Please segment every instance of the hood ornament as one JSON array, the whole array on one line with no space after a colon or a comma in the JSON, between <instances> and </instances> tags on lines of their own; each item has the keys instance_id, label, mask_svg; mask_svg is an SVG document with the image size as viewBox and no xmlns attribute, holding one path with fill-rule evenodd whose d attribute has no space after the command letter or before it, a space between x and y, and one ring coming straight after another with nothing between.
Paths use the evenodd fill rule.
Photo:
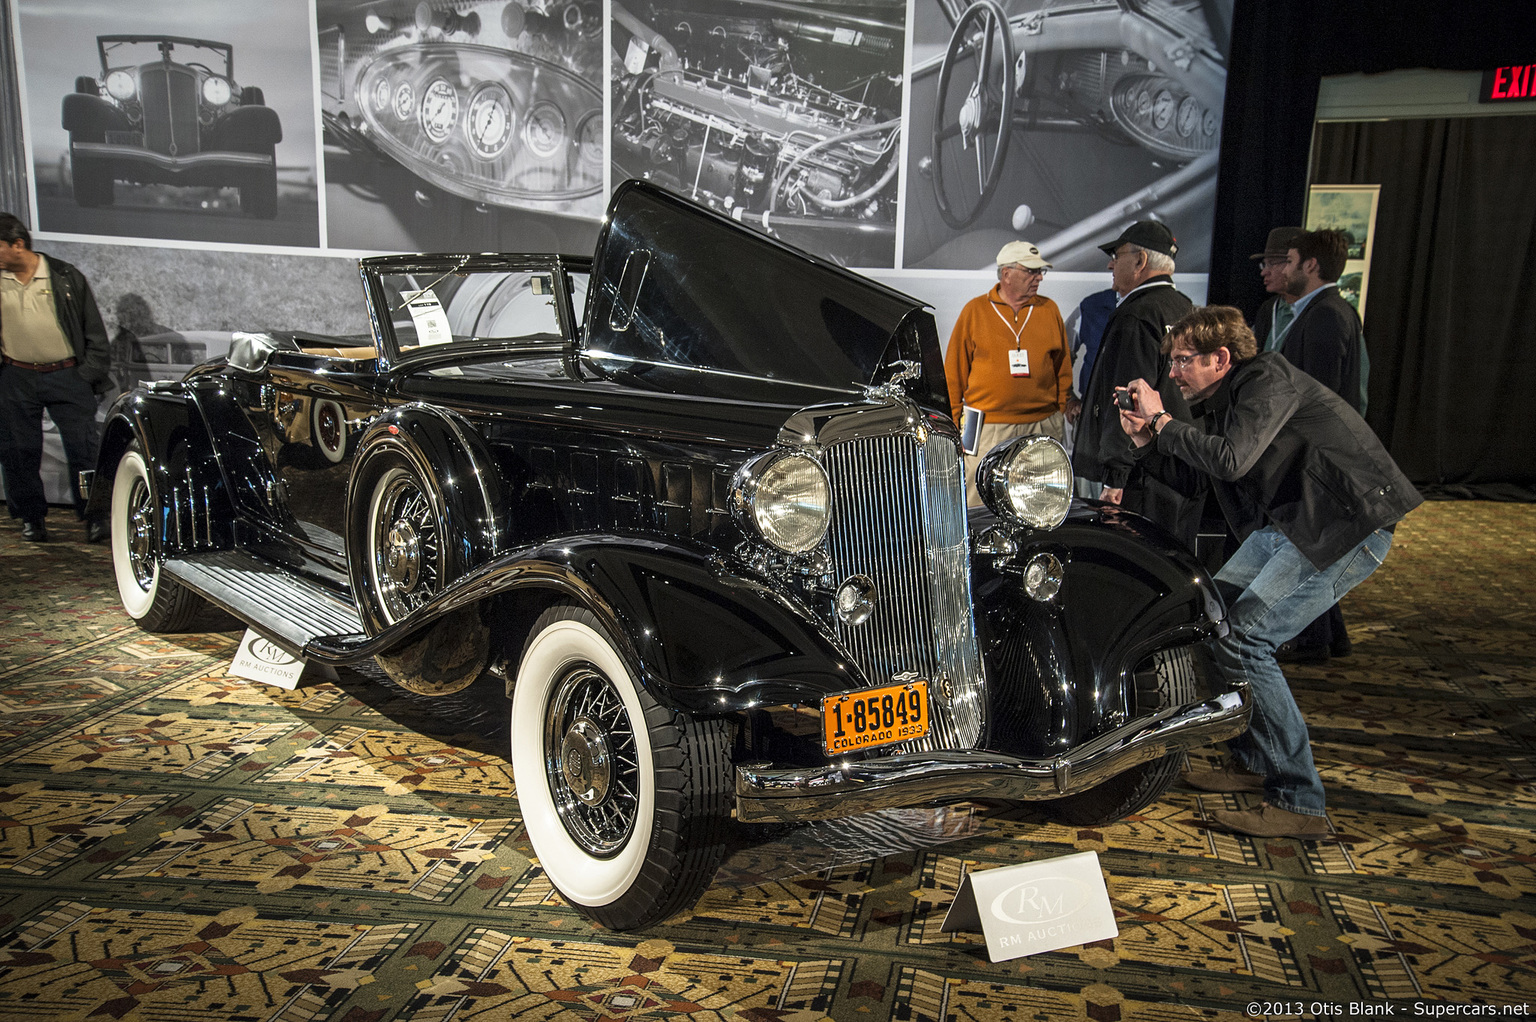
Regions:
<instances>
[{"instance_id":1,"label":"hood ornament","mask_svg":"<svg viewBox=\"0 0 1536 1022\"><path fill-rule=\"evenodd\" d=\"M907 381L922 378L922 367L918 361L903 359L892 363L896 370L889 378L882 383L867 385L863 388L866 397L873 400L903 400L909 397L903 384Z\"/></svg>"}]
</instances>

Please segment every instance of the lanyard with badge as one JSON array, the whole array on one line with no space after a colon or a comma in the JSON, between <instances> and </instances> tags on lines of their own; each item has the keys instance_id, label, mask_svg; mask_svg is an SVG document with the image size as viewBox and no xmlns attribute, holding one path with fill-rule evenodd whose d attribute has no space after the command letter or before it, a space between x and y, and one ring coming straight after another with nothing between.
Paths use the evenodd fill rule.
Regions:
<instances>
[{"instance_id":1,"label":"lanyard with badge","mask_svg":"<svg viewBox=\"0 0 1536 1022\"><path fill-rule=\"evenodd\" d=\"M1034 305L1028 307L1023 323L1016 330L1005 316L994 302L992 306L996 313L1015 338L1016 346L1008 352L1010 375L1014 377L1030 377L1028 351L1022 348L1021 336L1029 321L1033 311Z\"/></svg>"}]
</instances>

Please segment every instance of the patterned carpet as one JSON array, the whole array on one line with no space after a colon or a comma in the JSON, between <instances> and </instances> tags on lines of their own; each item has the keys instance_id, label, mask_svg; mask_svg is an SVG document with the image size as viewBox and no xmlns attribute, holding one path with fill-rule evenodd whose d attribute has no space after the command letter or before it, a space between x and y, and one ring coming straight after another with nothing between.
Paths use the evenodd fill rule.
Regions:
<instances>
[{"instance_id":1,"label":"patterned carpet","mask_svg":"<svg viewBox=\"0 0 1536 1022\"><path fill-rule=\"evenodd\" d=\"M1244 1017L1426 1017L1485 1004L1506 1017L1536 1009L1536 505L1455 502L1424 505L1402 526L1386 567L1345 602L1356 654L1291 672L1329 789L1333 839L1317 843L1236 838L1206 830L1205 814L1250 798L1176 791L1137 818L1100 830L1075 830L984 807L890 813L796 829L743 832L713 888L691 912L638 935L592 927L554 896L521 833L501 729L502 705L476 690L440 701L416 698L365 672L288 691L243 682L224 673L240 637L226 618L203 633L164 638L138 632L117 606L106 549L82 545L79 528L53 515L54 543L31 546L0 530L0 986L0 1020L134 1019L158 1022L736 1019L745 1022L1082 1019L1104 1022ZM1121 932L1116 939L992 965L978 935L938 932L964 871L1097 850Z\"/></svg>"}]
</instances>

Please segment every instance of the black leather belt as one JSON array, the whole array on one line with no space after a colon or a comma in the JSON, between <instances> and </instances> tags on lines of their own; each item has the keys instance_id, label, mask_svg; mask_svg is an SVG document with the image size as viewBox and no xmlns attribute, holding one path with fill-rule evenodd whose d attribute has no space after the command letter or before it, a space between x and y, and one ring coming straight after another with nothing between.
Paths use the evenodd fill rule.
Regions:
<instances>
[{"instance_id":1,"label":"black leather belt","mask_svg":"<svg viewBox=\"0 0 1536 1022\"><path fill-rule=\"evenodd\" d=\"M49 363L33 363L13 359L8 356L0 356L3 364L38 372L51 372L77 366L77 358L71 357L60 361Z\"/></svg>"}]
</instances>

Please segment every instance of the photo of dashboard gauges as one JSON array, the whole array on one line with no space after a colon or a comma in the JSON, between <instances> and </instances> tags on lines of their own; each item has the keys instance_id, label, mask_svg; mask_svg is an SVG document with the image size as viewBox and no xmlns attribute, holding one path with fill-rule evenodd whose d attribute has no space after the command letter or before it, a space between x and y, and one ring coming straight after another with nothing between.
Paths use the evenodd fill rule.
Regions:
<instances>
[{"instance_id":1,"label":"photo of dashboard gauges","mask_svg":"<svg viewBox=\"0 0 1536 1022\"><path fill-rule=\"evenodd\" d=\"M318 0L329 241L336 248L490 250L539 248L580 251L592 245L604 206L603 5L595 0L429 0Z\"/></svg>"}]
</instances>

